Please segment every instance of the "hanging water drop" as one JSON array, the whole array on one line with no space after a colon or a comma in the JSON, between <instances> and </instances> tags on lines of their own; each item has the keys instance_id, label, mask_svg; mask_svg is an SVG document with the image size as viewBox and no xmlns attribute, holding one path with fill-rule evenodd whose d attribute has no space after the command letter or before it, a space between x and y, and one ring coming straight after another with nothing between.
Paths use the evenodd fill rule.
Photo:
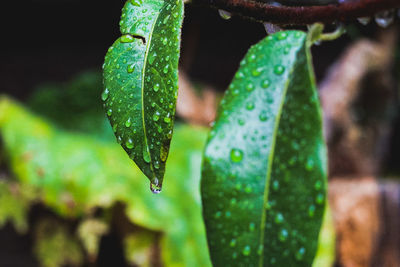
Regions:
<instances>
[{"instance_id":1,"label":"hanging water drop","mask_svg":"<svg viewBox=\"0 0 400 267\"><path fill-rule=\"evenodd\" d=\"M247 247L246 245L242 251L243 255L245 256L249 256L251 252L251 250L250 246L247 245Z\"/></svg>"},{"instance_id":2,"label":"hanging water drop","mask_svg":"<svg viewBox=\"0 0 400 267\"><path fill-rule=\"evenodd\" d=\"M135 64L130 64L129 66L128 64L127 71L129 73L133 73L135 69Z\"/></svg>"},{"instance_id":3,"label":"hanging water drop","mask_svg":"<svg viewBox=\"0 0 400 267\"><path fill-rule=\"evenodd\" d=\"M161 193L162 189L162 187L160 183L159 185L159 180L156 178L154 178L150 183L150 189L152 193L157 194Z\"/></svg>"}]
</instances>

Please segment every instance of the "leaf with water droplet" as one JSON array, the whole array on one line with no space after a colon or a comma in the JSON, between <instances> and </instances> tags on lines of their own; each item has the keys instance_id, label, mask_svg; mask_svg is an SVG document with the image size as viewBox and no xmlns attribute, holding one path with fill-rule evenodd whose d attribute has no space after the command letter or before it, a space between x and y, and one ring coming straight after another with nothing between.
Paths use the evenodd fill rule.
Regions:
<instances>
[{"instance_id":1,"label":"leaf with water droplet","mask_svg":"<svg viewBox=\"0 0 400 267\"><path fill-rule=\"evenodd\" d=\"M161 190L169 148L174 121L176 94L178 86L178 65L181 27L183 18L183 3L179 0L165 0L153 1L131 0L126 2L122 12L120 27L122 35L109 50L105 58L104 71L104 82L105 90L102 95L106 111L118 141L132 159L150 180L152 191L157 193Z\"/></svg>"},{"instance_id":2,"label":"leaf with water droplet","mask_svg":"<svg viewBox=\"0 0 400 267\"><path fill-rule=\"evenodd\" d=\"M321 114L311 61L310 48L310 37L299 31L288 31L271 35L252 47L240 65L240 68L224 98L205 150L202 173L202 201L211 257L215 266L268 266L273 263L277 266L311 266L316 253L319 232L324 211L326 192L326 147L323 139ZM217 211L230 212L230 216L216 219L214 215ZM222 240L235 240L235 246L223 245ZM235 259L232 255L238 255Z\"/></svg>"}]
</instances>

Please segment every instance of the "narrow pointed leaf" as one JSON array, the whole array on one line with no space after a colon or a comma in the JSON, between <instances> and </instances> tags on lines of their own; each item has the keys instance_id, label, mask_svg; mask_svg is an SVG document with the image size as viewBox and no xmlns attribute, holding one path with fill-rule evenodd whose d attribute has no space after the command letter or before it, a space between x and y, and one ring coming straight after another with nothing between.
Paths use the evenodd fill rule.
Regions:
<instances>
[{"instance_id":1,"label":"narrow pointed leaf","mask_svg":"<svg viewBox=\"0 0 400 267\"><path fill-rule=\"evenodd\" d=\"M154 192L160 192L172 134L178 83L178 64L180 45L180 35L183 16L183 4L181 0L128 0L123 9L120 25L122 35L110 48L105 58L104 71L104 81L105 89L102 95L106 111L118 141L125 150L152 183Z\"/></svg>"},{"instance_id":2,"label":"narrow pointed leaf","mask_svg":"<svg viewBox=\"0 0 400 267\"><path fill-rule=\"evenodd\" d=\"M288 31L269 36L250 49L243 61L221 104L218 117L209 138L205 151L202 174L202 188L203 211L212 263L217 266L311 266L315 253L325 204L326 184L326 149L322 134L321 115L311 62L311 57L306 34L299 31Z\"/></svg>"}]
</instances>

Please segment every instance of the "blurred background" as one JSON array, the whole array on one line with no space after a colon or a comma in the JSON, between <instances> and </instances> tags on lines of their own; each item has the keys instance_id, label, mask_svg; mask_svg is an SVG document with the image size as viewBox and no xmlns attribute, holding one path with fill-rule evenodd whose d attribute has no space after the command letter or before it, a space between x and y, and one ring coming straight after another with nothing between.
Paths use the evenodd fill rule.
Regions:
<instances>
[{"instance_id":1,"label":"blurred background","mask_svg":"<svg viewBox=\"0 0 400 267\"><path fill-rule=\"evenodd\" d=\"M218 102L231 80L248 48L266 36L264 25L234 16L229 20L221 19L217 10L187 5L183 29L179 97L177 107L177 123L172 143L163 192L156 197L150 193L148 181L134 165L116 142L103 111L100 96L102 89L101 68L107 48L120 36L118 23L124 1L22 0L3 3L1 10L3 44L0 50L0 75L1 79L0 100L0 266L27 266L209 266L209 261L201 213L199 187L201 156L209 125L214 119ZM347 25L348 34L335 41L313 47L314 65L325 117L325 133L329 147L330 204L332 216L325 225L318 266L400 266L399 204L400 198L398 153L400 146L399 93L400 61L398 40L399 18L393 17L394 22L386 28L378 26L373 19L365 26L356 21ZM334 30L336 26L330 25L326 30Z\"/></svg>"}]
</instances>

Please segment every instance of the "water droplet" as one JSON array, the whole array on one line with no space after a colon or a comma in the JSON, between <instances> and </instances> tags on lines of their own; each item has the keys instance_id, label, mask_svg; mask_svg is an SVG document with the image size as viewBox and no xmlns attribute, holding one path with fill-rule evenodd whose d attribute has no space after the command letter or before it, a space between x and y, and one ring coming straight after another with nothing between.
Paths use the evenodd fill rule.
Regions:
<instances>
[{"instance_id":1,"label":"water droplet","mask_svg":"<svg viewBox=\"0 0 400 267\"><path fill-rule=\"evenodd\" d=\"M311 171L313 169L314 165L314 160L312 158L308 158L306 163L305 167L307 171Z\"/></svg>"},{"instance_id":2,"label":"water droplet","mask_svg":"<svg viewBox=\"0 0 400 267\"><path fill-rule=\"evenodd\" d=\"M270 85L270 81L268 80L264 80L261 85L263 89L264 88L265 89L269 87Z\"/></svg>"},{"instance_id":3,"label":"water droplet","mask_svg":"<svg viewBox=\"0 0 400 267\"><path fill-rule=\"evenodd\" d=\"M135 64L130 64L129 66L128 64L127 71L129 73L133 73L135 69Z\"/></svg>"},{"instance_id":4,"label":"water droplet","mask_svg":"<svg viewBox=\"0 0 400 267\"><path fill-rule=\"evenodd\" d=\"M159 161L155 160L157 161L154 161L154 164L153 164L156 169L159 169L160 168L160 164Z\"/></svg>"},{"instance_id":5,"label":"water droplet","mask_svg":"<svg viewBox=\"0 0 400 267\"><path fill-rule=\"evenodd\" d=\"M218 219L219 218L221 217L222 213L219 211L218 211L214 214L214 218Z\"/></svg>"},{"instance_id":6,"label":"water droplet","mask_svg":"<svg viewBox=\"0 0 400 267\"><path fill-rule=\"evenodd\" d=\"M131 119L130 118L125 122L125 125L128 129L131 125Z\"/></svg>"},{"instance_id":7,"label":"water droplet","mask_svg":"<svg viewBox=\"0 0 400 267\"><path fill-rule=\"evenodd\" d=\"M255 106L253 102L248 102L246 105L246 109L248 110L252 110L256 107Z\"/></svg>"},{"instance_id":8,"label":"water droplet","mask_svg":"<svg viewBox=\"0 0 400 267\"><path fill-rule=\"evenodd\" d=\"M235 247L237 242L236 243L236 239L232 239L230 242L230 246L233 247Z\"/></svg>"},{"instance_id":9,"label":"water droplet","mask_svg":"<svg viewBox=\"0 0 400 267\"><path fill-rule=\"evenodd\" d=\"M219 9L218 11L221 18L227 20L231 18L232 14L230 12L223 10Z\"/></svg>"},{"instance_id":10,"label":"water droplet","mask_svg":"<svg viewBox=\"0 0 400 267\"><path fill-rule=\"evenodd\" d=\"M322 195L321 193L317 195L316 199L316 203L319 204L323 204L324 200L325 199L323 193Z\"/></svg>"},{"instance_id":11,"label":"water droplet","mask_svg":"<svg viewBox=\"0 0 400 267\"><path fill-rule=\"evenodd\" d=\"M171 122L171 118L169 113L168 116L164 117L164 122L166 123L170 123Z\"/></svg>"},{"instance_id":12,"label":"water droplet","mask_svg":"<svg viewBox=\"0 0 400 267\"><path fill-rule=\"evenodd\" d=\"M157 194L161 193L162 189L162 185L160 184L158 179L156 178L154 178L150 183L150 189L152 193Z\"/></svg>"},{"instance_id":13,"label":"water droplet","mask_svg":"<svg viewBox=\"0 0 400 267\"><path fill-rule=\"evenodd\" d=\"M366 25L370 22L371 18L369 17L361 17L357 19L359 22L360 23L363 25Z\"/></svg>"},{"instance_id":14,"label":"water droplet","mask_svg":"<svg viewBox=\"0 0 400 267\"><path fill-rule=\"evenodd\" d=\"M268 120L268 116L267 116L266 112L262 112L259 116L260 121L267 121Z\"/></svg>"},{"instance_id":15,"label":"water droplet","mask_svg":"<svg viewBox=\"0 0 400 267\"><path fill-rule=\"evenodd\" d=\"M134 41L134 37L132 35L126 34L124 35L122 35L120 39L122 43L130 43Z\"/></svg>"},{"instance_id":16,"label":"water droplet","mask_svg":"<svg viewBox=\"0 0 400 267\"><path fill-rule=\"evenodd\" d=\"M279 240L283 242L287 240L288 236L288 233L286 229L282 229L279 233Z\"/></svg>"},{"instance_id":17,"label":"water droplet","mask_svg":"<svg viewBox=\"0 0 400 267\"><path fill-rule=\"evenodd\" d=\"M393 22L394 18L394 11L392 10L388 10L380 12L379 13L375 15L375 22L381 27L385 28L387 27Z\"/></svg>"},{"instance_id":18,"label":"water droplet","mask_svg":"<svg viewBox=\"0 0 400 267\"><path fill-rule=\"evenodd\" d=\"M284 73L285 69L285 67L281 65L276 65L274 68L274 73L277 75L282 75Z\"/></svg>"},{"instance_id":19,"label":"water droplet","mask_svg":"<svg viewBox=\"0 0 400 267\"><path fill-rule=\"evenodd\" d=\"M247 247L246 245L242 251L243 255L245 256L249 256L251 252L251 250L250 246L247 245Z\"/></svg>"},{"instance_id":20,"label":"water droplet","mask_svg":"<svg viewBox=\"0 0 400 267\"><path fill-rule=\"evenodd\" d=\"M295 256L296 260L300 261L304 258L305 252L306 251L304 247L302 247L296 252Z\"/></svg>"},{"instance_id":21,"label":"water droplet","mask_svg":"<svg viewBox=\"0 0 400 267\"><path fill-rule=\"evenodd\" d=\"M284 219L283 215L281 213L277 213L277 215L275 217L275 223L279 224L283 223Z\"/></svg>"},{"instance_id":22,"label":"water droplet","mask_svg":"<svg viewBox=\"0 0 400 267\"><path fill-rule=\"evenodd\" d=\"M165 67L163 69L163 73L166 74L168 73L169 68L169 64L165 65Z\"/></svg>"},{"instance_id":23,"label":"water droplet","mask_svg":"<svg viewBox=\"0 0 400 267\"><path fill-rule=\"evenodd\" d=\"M287 37L287 33L283 31L282 31L278 33L277 36L278 40L285 40Z\"/></svg>"},{"instance_id":24,"label":"water droplet","mask_svg":"<svg viewBox=\"0 0 400 267\"><path fill-rule=\"evenodd\" d=\"M249 225L249 229L250 231L254 231L255 229L255 224L254 223L250 223Z\"/></svg>"},{"instance_id":25,"label":"water droplet","mask_svg":"<svg viewBox=\"0 0 400 267\"><path fill-rule=\"evenodd\" d=\"M102 100L105 101L108 99L109 95L109 90L106 88L103 92L101 96Z\"/></svg>"},{"instance_id":26,"label":"water droplet","mask_svg":"<svg viewBox=\"0 0 400 267\"><path fill-rule=\"evenodd\" d=\"M260 255L262 255L263 250L264 246L263 244L260 244L257 250L257 254Z\"/></svg>"},{"instance_id":27,"label":"water droplet","mask_svg":"<svg viewBox=\"0 0 400 267\"><path fill-rule=\"evenodd\" d=\"M279 190L279 181L278 180L274 180L272 184L272 189L275 191Z\"/></svg>"},{"instance_id":28,"label":"water droplet","mask_svg":"<svg viewBox=\"0 0 400 267\"><path fill-rule=\"evenodd\" d=\"M153 121L158 121L160 117L160 114L157 110L153 115Z\"/></svg>"},{"instance_id":29,"label":"water droplet","mask_svg":"<svg viewBox=\"0 0 400 267\"><path fill-rule=\"evenodd\" d=\"M138 6L138 7L142 5L142 0L132 0L129 2L133 5Z\"/></svg>"},{"instance_id":30,"label":"water droplet","mask_svg":"<svg viewBox=\"0 0 400 267\"><path fill-rule=\"evenodd\" d=\"M133 142L131 138L129 138L126 142L125 144L128 149L133 149L134 145L133 146Z\"/></svg>"},{"instance_id":31,"label":"water droplet","mask_svg":"<svg viewBox=\"0 0 400 267\"><path fill-rule=\"evenodd\" d=\"M151 159L150 158L150 153L147 146L143 148L143 158L146 163L150 163Z\"/></svg>"},{"instance_id":32,"label":"water droplet","mask_svg":"<svg viewBox=\"0 0 400 267\"><path fill-rule=\"evenodd\" d=\"M317 181L314 186L316 190L320 190L322 188L322 184L321 181Z\"/></svg>"},{"instance_id":33,"label":"water droplet","mask_svg":"<svg viewBox=\"0 0 400 267\"><path fill-rule=\"evenodd\" d=\"M308 213L309 217L313 217L315 213L315 206L314 205L310 205L308 209Z\"/></svg>"},{"instance_id":34,"label":"water droplet","mask_svg":"<svg viewBox=\"0 0 400 267\"><path fill-rule=\"evenodd\" d=\"M243 157L243 151L242 151L239 149L232 149L230 155L231 161L237 163L242 161Z\"/></svg>"},{"instance_id":35,"label":"water droplet","mask_svg":"<svg viewBox=\"0 0 400 267\"><path fill-rule=\"evenodd\" d=\"M154 92L158 92L160 88L160 84L156 83L158 84L155 84L153 88Z\"/></svg>"},{"instance_id":36,"label":"water droplet","mask_svg":"<svg viewBox=\"0 0 400 267\"><path fill-rule=\"evenodd\" d=\"M113 109L109 109L107 112L107 115L110 116L111 116L113 111L111 110Z\"/></svg>"},{"instance_id":37,"label":"water droplet","mask_svg":"<svg viewBox=\"0 0 400 267\"><path fill-rule=\"evenodd\" d=\"M260 67L257 68L252 70L252 76L257 77L261 75L263 69Z\"/></svg>"},{"instance_id":38,"label":"water droplet","mask_svg":"<svg viewBox=\"0 0 400 267\"><path fill-rule=\"evenodd\" d=\"M252 83L249 83L248 85L247 83L246 90L250 92L251 91L253 91L255 87L254 86Z\"/></svg>"}]
</instances>

